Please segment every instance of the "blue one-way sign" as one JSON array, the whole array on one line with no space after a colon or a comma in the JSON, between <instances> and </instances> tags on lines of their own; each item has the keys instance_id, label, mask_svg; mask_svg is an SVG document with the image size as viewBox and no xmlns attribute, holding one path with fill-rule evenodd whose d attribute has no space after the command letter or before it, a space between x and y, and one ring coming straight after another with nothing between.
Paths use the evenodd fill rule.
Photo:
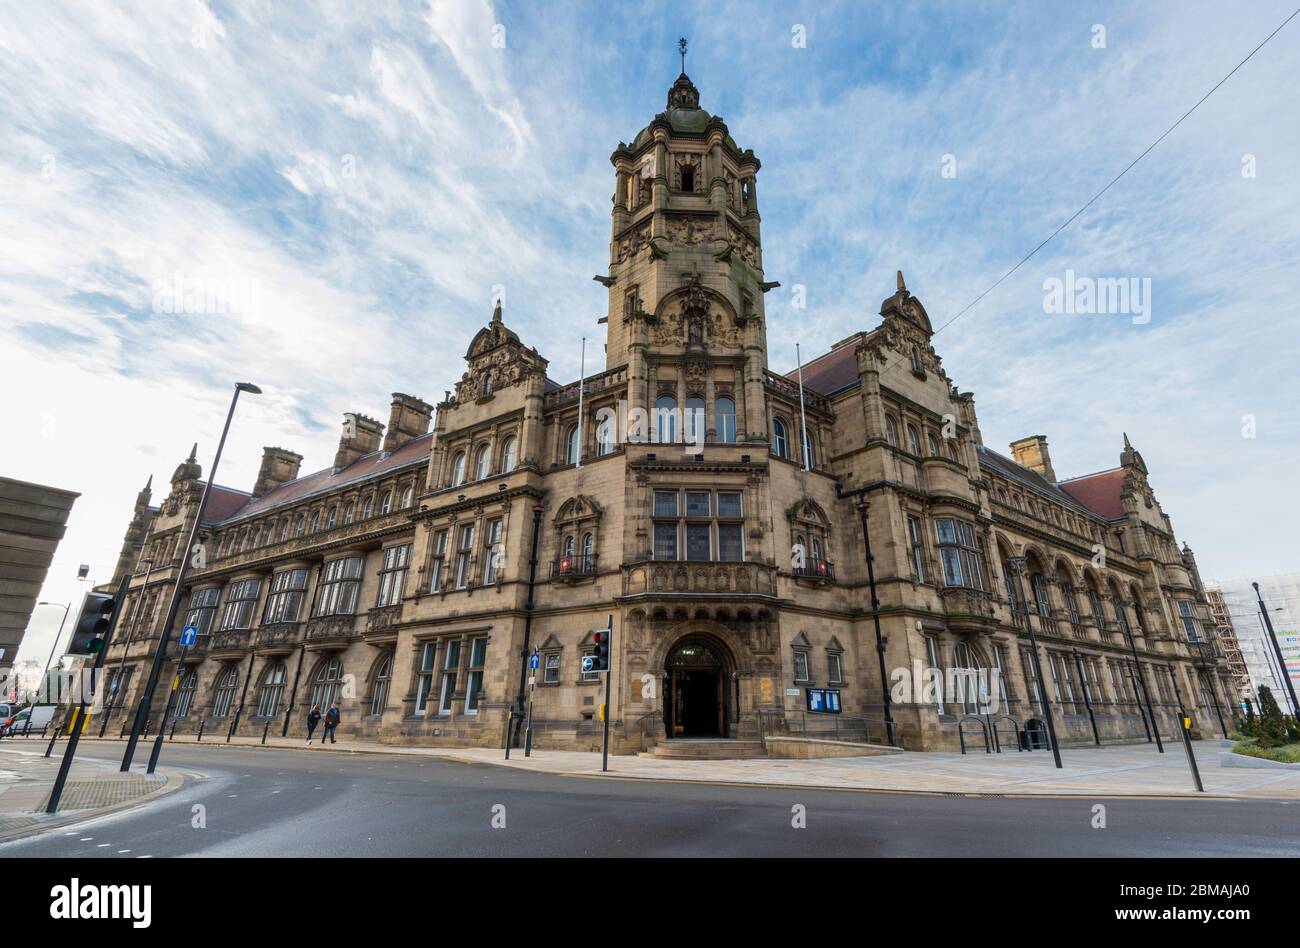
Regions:
<instances>
[{"instance_id":1,"label":"blue one-way sign","mask_svg":"<svg viewBox=\"0 0 1300 948\"><path fill-rule=\"evenodd\" d=\"M183 647L191 647L195 644L198 633L197 627L191 626L185 626L180 637L180 645Z\"/></svg>"}]
</instances>

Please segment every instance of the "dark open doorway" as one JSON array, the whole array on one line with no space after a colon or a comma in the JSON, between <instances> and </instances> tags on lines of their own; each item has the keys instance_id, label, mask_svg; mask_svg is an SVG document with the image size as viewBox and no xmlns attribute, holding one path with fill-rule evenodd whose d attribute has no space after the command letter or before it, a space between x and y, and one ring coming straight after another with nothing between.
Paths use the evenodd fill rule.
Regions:
<instances>
[{"instance_id":1,"label":"dark open doorway","mask_svg":"<svg viewBox=\"0 0 1300 948\"><path fill-rule=\"evenodd\" d=\"M691 637L678 644L669 655L666 664L668 673L665 706L665 728L669 738L712 737L727 737L727 718L724 664L715 646L702 639Z\"/></svg>"}]
</instances>

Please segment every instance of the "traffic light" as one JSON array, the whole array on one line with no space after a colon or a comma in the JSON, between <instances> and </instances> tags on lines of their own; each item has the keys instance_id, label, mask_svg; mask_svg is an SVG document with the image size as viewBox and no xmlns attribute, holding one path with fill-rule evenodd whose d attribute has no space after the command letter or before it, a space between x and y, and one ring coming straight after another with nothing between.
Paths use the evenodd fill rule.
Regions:
<instances>
[{"instance_id":1,"label":"traffic light","mask_svg":"<svg viewBox=\"0 0 1300 948\"><path fill-rule=\"evenodd\" d=\"M592 671L608 671L610 667L610 653L609 630L595 630L593 634L593 641L595 646Z\"/></svg>"},{"instance_id":2,"label":"traffic light","mask_svg":"<svg viewBox=\"0 0 1300 948\"><path fill-rule=\"evenodd\" d=\"M66 653L72 655L96 655L104 649L106 636L111 624L112 614L116 606L115 597L109 594L93 592L87 592Z\"/></svg>"}]
</instances>

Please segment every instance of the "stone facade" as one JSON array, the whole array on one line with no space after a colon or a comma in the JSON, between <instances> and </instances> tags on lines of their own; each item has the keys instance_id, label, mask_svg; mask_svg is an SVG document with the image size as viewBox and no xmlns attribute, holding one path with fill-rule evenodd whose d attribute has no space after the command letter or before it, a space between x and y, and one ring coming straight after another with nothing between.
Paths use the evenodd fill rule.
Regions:
<instances>
[{"instance_id":1,"label":"stone facade","mask_svg":"<svg viewBox=\"0 0 1300 948\"><path fill-rule=\"evenodd\" d=\"M333 468L299 478L296 453L268 447L253 493L214 488L204 523L204 565L190 573L182 617L201 631L183 678L175 726L182 731L301 734L308 707L342 697L342 732L398 743L502 745L530 673L535 744L586 750L600 746L604 680L581 670L594 631L613 621L611 732L616 752L635 752L682 736L752 739L773 734L885 739L881 665L894 687L890 710L900 744L913 749L953 748L973 695L909 693L913 668L1000 669L1003 733L1037 718L1026 624L1032 622L1060 736L1066 744L1093 740L1088 705L1103 741L1143 740L1146 728L1131 687L1131 641L1168 734L1181 700L1202 730L1235 701L1230 674L1215 649L1196 563L1154 498L1144 461L1126 440L1117 469L1058 482L1043 436L1021 439L1007 458L983 446L972 394L957 390L931 344L931 322L900 276L875 328L852 335L794 373L776 374L767 365L764 275L754 153L738 148L721 119L699 109L696 87L682 74L669 92L668 109L610 157L616 171L608 287L606 368L580 382L552 383L545 360L507 327L500 307L468 344L464 376L434 409L414 397L395 394L389 424L349 413ZM192 453L156 510L141 497L120 571L139 572L109 669L136 669L119 693L134 702L203 484ZM868 520L878 607L873 613L862 517ZM839 715L810 710L812 700L838 701Z\"/></svg>"}]
</instances>

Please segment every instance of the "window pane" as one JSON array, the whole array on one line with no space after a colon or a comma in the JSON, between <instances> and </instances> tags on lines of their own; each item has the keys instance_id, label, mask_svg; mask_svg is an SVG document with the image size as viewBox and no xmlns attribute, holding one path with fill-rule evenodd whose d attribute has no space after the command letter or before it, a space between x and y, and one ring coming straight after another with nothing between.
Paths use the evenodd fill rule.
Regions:
<instances>
[{"instance_id":1,"label":"window pane","mask_svg":"<svg viewBox=\"0 0 1300 948\"><path fill-rule=\"evenodd\" d=\"M654 528L654 559L673 560L677 559L677 523L655 523Z\"/></svg>"},{"instance_id":2,"label":"window pane","mask_svg":"<svg viewBox=\"0 0 1300 948\"><path fill-rule=\"evenodd\" d=\"M654 495L654 516L678 516L678 493L674 491L656 491Z\"/></svg>"},{"instance_id":3,"label":"window pane","mask_svg":"<svg viewBox=\"0 0 1300 948\"><path fill-rule=\"evenodd\" d=\"M709 560L711 551L710 534L711 528L709 524L687 524L686 551L688 560Z\"/></svg>"},{"instance_id":4,"label":"window pane","mask_svg":"<svg viewBox=\"0 0 1300 948\"><path fill-rule=\"evenodd\" d=\"M741 493L721 492L717 496L718 514L719 518L734 517L739 518L742 514Z\"/></svg>"},{"instance_id":5,"label":"window pane","mask_svg":"<svg viewBox=\"0 0 1300 948\"><path fill-rule=\"evenodd\" d=\"M686 495L686 516L691 517L708 517L711 513L711 494L707 492L700 492L688 491Z\"/></svg>"},{"instance_id":6,"label":"window pane","mask_svg":"<svg viewBox=\"0 0 1300 948\"><path fill-rule=\"evenodd\" d=\"M743 559L742 525L738 524L719 524L718 528L719 550L719 559L726 561L739 561Z\"/></svg>"},{"instance_id":7,"label":"window pane","mask_svg":"<svg viewBox=\"0 0 1300 948\"><path fill-rule=\"evenodd\" d=\"M939 543L957 543L957 537L953 520L944 518L935 521L936 531Z\"/></svg>"}]
</instances>

